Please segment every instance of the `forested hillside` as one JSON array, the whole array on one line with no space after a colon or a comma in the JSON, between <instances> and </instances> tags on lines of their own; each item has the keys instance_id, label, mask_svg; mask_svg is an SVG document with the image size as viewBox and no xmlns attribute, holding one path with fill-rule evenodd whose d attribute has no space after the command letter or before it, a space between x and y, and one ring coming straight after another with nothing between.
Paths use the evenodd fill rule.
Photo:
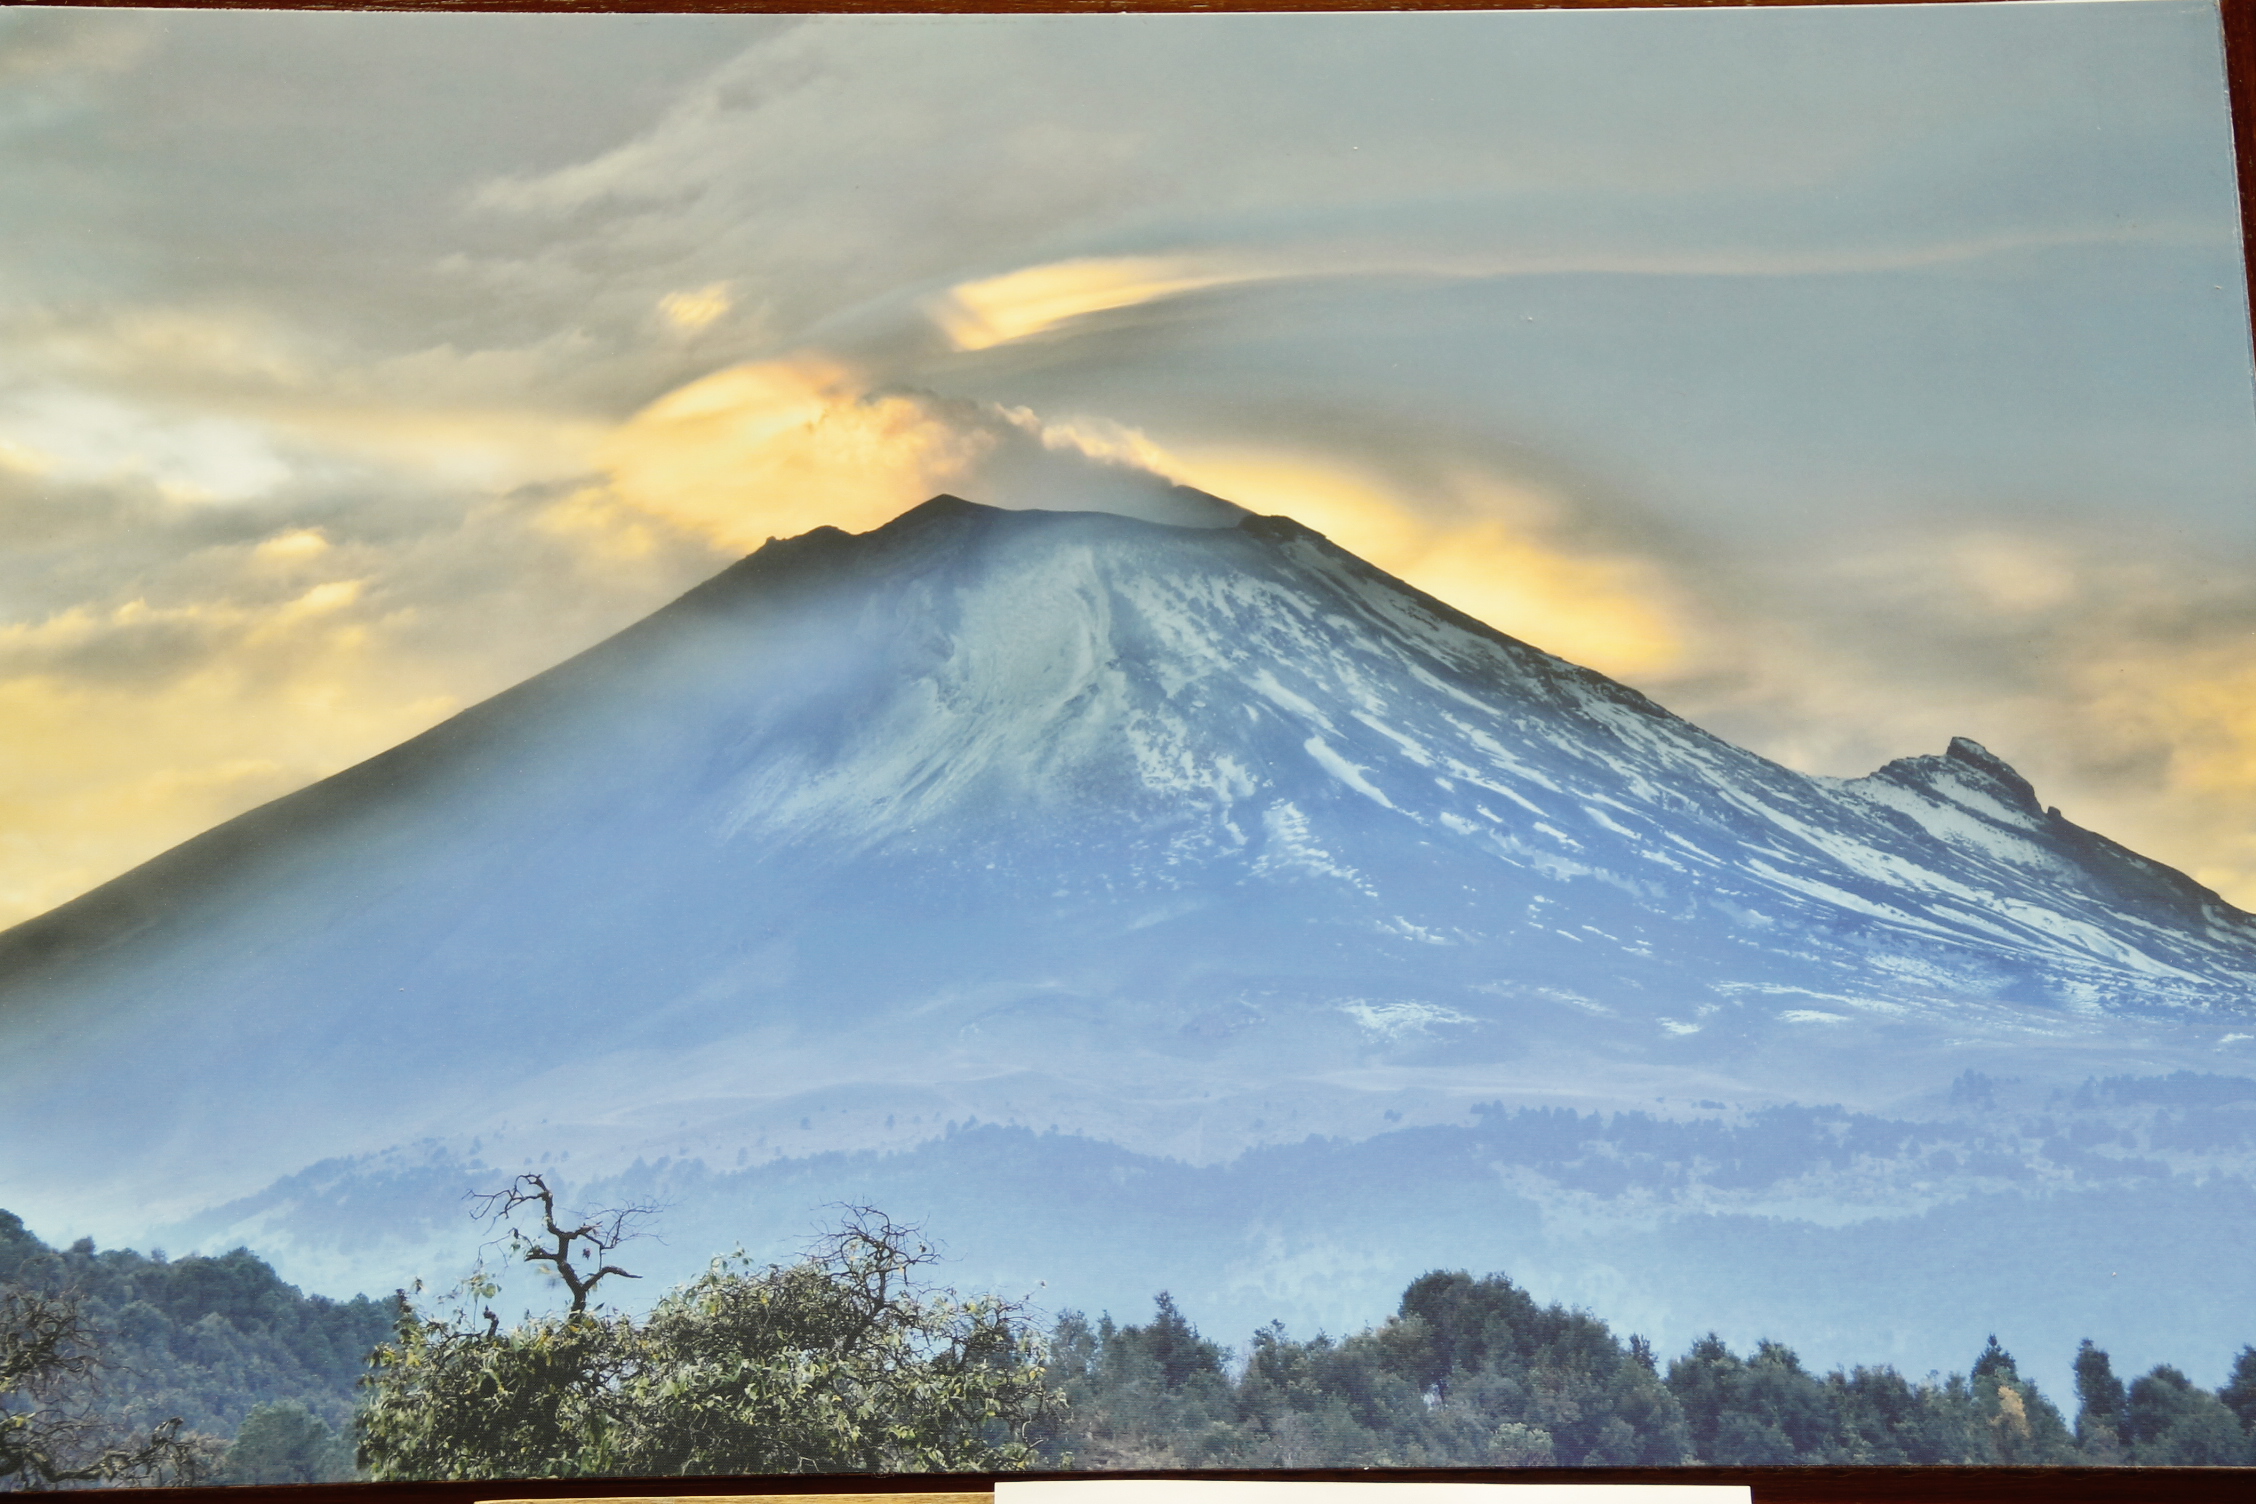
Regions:
<instances>
[{"instance_id":1,"label":"forested hillside","mask_svg":"<svg viewBox=\"0 0 2256 1504\"><path fill-rule=\"evenodd\" d=\"M247 1250L170 1261L161 1252L97 1251L89 1239L60 1250L46 1246L12 1213L0 1211L0 1287L72 1293L99 1343L102 1410L125 1428L143 1430L177 1416L188 1432L245 1441L220 1477L235 1481L313 1481L273 1474L312 1471L328 1476L350 1476L349 1450L337 1438L349 1429L357 1383L370 1352L392 1334L392 1303L359 1296L345 1302L303 1294Z\"/></svg>"}]
</instances>

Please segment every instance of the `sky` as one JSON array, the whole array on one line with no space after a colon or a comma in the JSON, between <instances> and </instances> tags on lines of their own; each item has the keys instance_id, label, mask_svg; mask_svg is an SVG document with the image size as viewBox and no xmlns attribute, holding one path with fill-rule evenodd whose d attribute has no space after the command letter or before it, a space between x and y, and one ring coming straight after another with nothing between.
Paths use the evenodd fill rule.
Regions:
<instances>
[{"instance_id":1,"label":"sky","mask_svg":"<svg viewBox=\"0 0 2256 1504\"><path fill-rule=\"evenodd\" d=\"M1296 519L1497 627L1629 682L1709 729L1802 770L1847 777L1969 734L2015 764L2067 815L2256 906L2256 416L2217 17L2203 3L2102 3L1492 14L767 17L5 10L0 20L0 924L38 914L223 819L375 753L639 618L772 535L873 526L941 489L997 505L1144 509L1176 482Z\"/></svg>"}]
</instances>

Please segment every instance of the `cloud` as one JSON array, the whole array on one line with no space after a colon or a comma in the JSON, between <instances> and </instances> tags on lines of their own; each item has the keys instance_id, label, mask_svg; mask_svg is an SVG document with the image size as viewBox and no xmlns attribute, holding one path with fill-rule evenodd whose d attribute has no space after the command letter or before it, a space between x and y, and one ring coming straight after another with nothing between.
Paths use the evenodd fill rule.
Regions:
<instances>
[{"instance_id":1,"label":"cloud","mask_svg":"<svg viewBox=\"0 0 2256 1504\"><path fill-rule=\"evenodd\" d=\"M2135 849L2163 857L2245 909L2256 907L2256 703L2256 588L2245 584L2232 596L2203 602L2176 591L2163 598L2170 620L2076 644L2055 664L2061 688L2052 715L2074 782L2062 796L2077 818Z\"/></svg>"},{"instance_id":2,"label":"cloud","mask_svg":"<svg viewBox=\"0 0 2256 1504\"><path fill-rule=\"evenodd\" d=\"M668 293L659 303L659 313L676 329L685 332L693 332L704 329L728 313L734 306L727 283L714 283L696 291Z\"/></svg>"},{"instance_id":3,"label":"cloud","mask_svg":"<svg viewBox=\"0 0 2256 1504\"><path fill-rule=\"evenodd\" d=\"M142 390L191 389L197 392L287 389L304 385L316 369L314 353L270 317L251 311L146 304L106 303L12 309L0 329L12 349L37 367L68 379L116 383Z\"/></svg>"},{"instance_id":4,"label":"cloud","mask_svg":"<svg viewBox=\"0 0 2256 1504\"><path fill-rule=\"evenodd\" d=\"M941 422L925 402L910 396L873 396L848 368L819 356L799 356L732 368L701 379L663 397L624 422L597 447L596 458L620 501L709 539L718 548L743 552L774 536L792 535L826 523L856 532L875 526L962 478L993 441L991 435Z\"/></svg>"},{"instance_id":5,"label":"cloud","mask_svg":"<svg viewBox=\"0 0 2256 1504\"><path fill-rule=\"evenodd\" d=\"M609 424L584 408L559 375L588 353L584 341L565 331L525 348L461 350L441 344L390 357L357 358L267 314L215 308L90 304L17 311L0 323L0 336L17 359L0 382L0 440L15 465L71 481L142 479L181 502L242 503L298 484L350 485L356 471L416 472L450 485L493 491L587 471L592 445Z\"/></svg>"},{"instance_id":6,"label":"cloud","mask_svg":"<svg viewBox=\"0 0 2256 1504\"><path fill-rule=\"evenodd\" d=\"M711 572L711 552L646 519L642 552L621 558L554 524L563 497L542 486L471 499L412 476L359 471L346 498L293 478L276 491L223 505L170 498L145 477L0 474L0 516L9 519L12 545L0 559L0 725L0 925L28 917L243 810L372 755L617 629Z\"/></svg>"},{"instance_id":7,"label":"cloud","mask_svg":"<svg viewBox=\"0 0 2256 1504\"><path fill-rule=\"evenodd\" d=\"M10 727L0 761L0 925L29 917L219 822L412 735L459 706L458 698L437 688L420 694L368 672L371 644L343 624L310 638L302 618L291 630L301 640L289 673L259 674L250 662L217 656L156 681L106 682L98 674L0 675L0 715Z\"/></svg>"},{"instance_id":8,"label":"cloud","mask_svg":"<svg viewBox=\"0 0 2256 1504\"><path fill-rule=\"evenodd\" d=\"M236 404L246 416L177 418L158 407L72 391L6 409L14 441L0 475L0 512L12 525L0 579L16 612L0 624L0 830L0 924L27 917L233 814L377 752L618 628L767 537L825 525L871 528L945 488L1000 505L1098 506L1171 521L1226 522L1236 514L1138 466L1137 436L1101 425L1051 425L1026 410L881 389L837 359L805 354L730 368L681 386L616 424L531 410L403 404L397 372L330 372L322 390L259 389Z\"/></svg>"},{"instance_id":9,"label":"cloud","mask_svg":"<svg viewBox=\"0 0 2256 1504\"><path fill-rule=\"evenodd\" d=\"M958 285L929 305L931 315L960 351L976 351L1043 333L1089 314L1126 308L1202 289L1266 279L1288 273L1233 265L1214 257L1087 257L1029 267L1015 272Z\"/></svg>"},{"instance_id":10,"label":"cloud","mask_svg":"<svg viewBox=\"0 0 2256 1504\"><path fill-rule=\"evenodd\" d=\"M2230 549L2195 558L2168 537L2143 537L2091 521L1988 518L1956 522L1937 518L1916 542L1877 533L1835 539L1826 557L1747 558L1729 580L1707 584L1698 621L1708 640L1676 671L1640 684L1695 721L1801 770L1855 777L1894 757L1940 750L1952 735L1971 735L2014 763L2068 818L2187 872L2241 906L2256 909L2256 712L2256 561Z\"/></svg>"},{"instance_id":11,"label":"cloud","mask_svg":"<svg viewBox=\"0 0 2256 1504\"><path fill-rule=\"evenodd\" d=\"M1497 629L1609 675L1637 680L1677 669L1692 649L1685 594L1659 560L1578 546L1557 536L1561 504L1509 478L1461 465L1413 490L1336 454L1214 448L1155 454L1155 462L1174 477L1255 511L1290 515L1358 555Z\"/></svg>"},{"instance_id":12,"label":"cloud","mask_svg":"<svg viewBox=\"0 0 2256 1504\"><path fill-rule=\"evenodd\" d=\"M1605 672L1634 677L1678 669L1688 651L1686 594L1654 559L1567 538L1570 502L1460 456L1411 480L1318 448L1170 446L1119 422L872 387L869 376L832 357L805 354L723 370L666 395L627 420L596 450L609 484L574 502L589 517L623 505L737 553L823 524L866 531L942 490L996 506L1111 511L1173 524L1228 525L1247 511L1289 514L1356 553L1500 629ZM1144 287L1142 279L1105 276L1085 286Z\"/></svg>"},{"instance_id":13,"label":"cloud","mask_svg":"<svg viewBox=\"0 0 2256 1504\"><path fill-rule=\"evenodd\" d=\"M74 75L116 73L130 68L144 57L153 39L145 18L77 15L55 10L25 8L0 15L0 83L16 89Z\"/></svg>"},{"instance_id":14,"label":"cloud","mask_svg":"<svg viewBox=\"0 0 2256 1504\"><path fill-rule=\"evenodd\" d=\"M1248 510L1288 514L1369 560L1491 624L1607 673L1635 676L1674 670L1688 652L1684 593L1652 558L1569 542L1560 529L1568 504L1466 461L1445 467L1419 487L1318 449L1170 448L1134 428L1099 419L867 389L867 378L832 360L802 356L723 371L667 395L624 424L599 451L615 499L735 551L824 524L867 530L941 490L997 506L1110 511L1176 524L1227 525Z\"/></svg>"},{"instance_id":15,"label":"cloud","mask_svg":"<svg viewBox=\"0 0 2256 1504\"><path fill-rule=\"evenodd\" d=\"M460 703L429 668L400 660L361 579L321 579L305 572L317 555L285 548L258 561L300 565L262 583L238 577L235 589L170 600L137 596L105 607L82 604L40 620L0 627L0 717L9 727L0 758L0 924L28 917L223 819L421 730Z\"/></svg>"},{"instance_id":16,"label":"cloud","mask_svg":"<svg viewBox=\"0 0 2256 1504\"><path fill-rule=\"evenodd\" d=\"M2197 879L2246 909L2256 910L2256 824L2248 816L2256 806L2256 600L2240 621L2208 632L2196 643L2133 642L2085 664L2071 681L2089 725L2101 729L2092 750L2115 765L2096 777L2086 801L2100 830L2138 849L2168 853Z\"/></svg>"},{"instance_id":17,"label":"cloud","mask_svg":"<svg viewBox=\"0 0 2256 1504\"><path fill-rule=\"evenodd\" d=\"M332 545L327 537L318 529L300 528L280 533L261 541L254 550L254 557L261 561L292 562L314 558L328 551Z\"/></svg>"},{"instance_id":18,"label":"cloud","mask_svg":"<svg viewBox=\"0 0 2256 1504\"><path fill-rule=\"evenodd\" d=\"M1657 242L1647 248L1625 243L1619 232L1579 245L1529 248L1503 254L1454 248L1447 243L1371 249L1357 224L1341 225L1337 241L1229 246L1155 255L1074 257L958 284L923 302L924 311L959 352L974 352L1047 334L1095 314L1116 313L1198 292L1313 279L1478 281L1531 277L1600 276L1715 278L1849 277L1933 269L2052 250L2134 244L2224 246L2231 240L2224 227L2184 220L1999 232L1974 236L1899 230L1854 244L1752 245L1736 234L1717 235L1718 225L1655 224L1649 211L1636 236Z\"/></svg>"},{"instance_id":19,"label":"cloud","mask_svg":"<svg viewBox=\"0 0 2256 1504\"><path fill-rule=\"evenodd\" d=\"M832 357L807 354L730 368L671 392L622 423L596 450L608 493L581 495L579 506L594 509L607 497L736 553L822 525L867 531L943 490L996 506L1115 511L1165 522L1208 525L1237 515L1207 498L1190 497L1145 464L1133 436L1120 431L1047 424L1032 411L869 387L869 378Z\"/></svg>"},{"instance_id":20,"label":"cloud","mask_svg":"<svg viewBox=\"0 0 2256 1504\"><path fill-rule=\"evenodd\" d=\"M93 392L52 388L25 394L0 407L0 430L19 467L73 481L142 479L170 499L186 502L244 501L271 492L289 475L289 468L260 428L221 416L160 414Z\"/></svg>"}]
</instances>

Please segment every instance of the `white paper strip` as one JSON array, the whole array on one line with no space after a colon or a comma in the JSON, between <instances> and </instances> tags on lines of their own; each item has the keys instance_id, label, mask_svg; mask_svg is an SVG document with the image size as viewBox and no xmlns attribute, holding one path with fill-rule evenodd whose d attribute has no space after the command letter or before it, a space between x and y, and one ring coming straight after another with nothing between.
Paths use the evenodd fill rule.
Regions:
<instances>
[{"instance_id":1,"label":"white paper strip","mask_svg":"<svg viewBox=\"0 0 2256 1504\"><path fill-rule=\"evenodd\" d=\"M1751 1504L1751 1489L1745 1485L1539 1482L1523 1483L1245 1480L1241 1481L1098 1479L997 1481L996 1504Z\"/></svg>"}]
</instances>

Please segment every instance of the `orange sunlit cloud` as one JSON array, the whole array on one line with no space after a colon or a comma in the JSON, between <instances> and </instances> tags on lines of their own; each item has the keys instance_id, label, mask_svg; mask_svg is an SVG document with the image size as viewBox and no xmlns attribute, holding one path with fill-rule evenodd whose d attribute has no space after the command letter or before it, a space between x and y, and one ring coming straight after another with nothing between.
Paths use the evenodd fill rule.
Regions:
<instances>
[{"instance_id":1,"label":"orange sunlit cloud","mask_svg":"<svg viewBox=\"0 0 2256 1504\"><path fill-rule=\"evenodd\" d=\"M1684 660L1688 640L1672 606L1676 593L1655 564L1640 559L1574 550L1546 540L1543 502L1490 477L1460 476L1449 497L1408 497L1349 467L1312 455L1229 449L1171 450L1131 427L1086 418L1047 422L1028 410L985 410L973 421L908 396L867 396L856 372L822 357L802 356L732 368L688 385L655 402L620 427L597 451L615 499L733 552L826 523L856 531L876 526L941 489L962 489L983 500L979 472L1005 429L1106 464L1134 466L1262 512L1289 514L1350 550L1491 625L1603 672L1628 676L1669 672ZM570 504L592 518L602 503L585 493Z\"/></svg>"},{"instance_id":2,"label":"orange sunlit cloud","mask_svg":"<svg viewBox=\"0 0 2256 1504\"><path fill-rule=\"evenodd\" d=\"M316 583L265 608L224 601L170 608L130 601L103 613L79 609L41 623L0 630L0 649L52 652L112 631L150 625L212 630L236 645L155 683L139 678L111 681L50 671L0 676L0 805L0 926L30 917L223 820L415 734L459 705L425 671L379 657L366 623L353 611L362 594L358 580Z\"/></svg>"},{"instance_id":3,"label":"orange sunlit cloud","mask_svg":"<svg viewBox=\"0 0 2256 1504\"><path fill-rule=\"evenodd\" d=\"M1541 501L1486 477L1460 477L1449 497L1406 498L1377 479L1314 457L1260 451L1215 449L1170 452L1163 463L1173 477L1255 511L1290 515L1345 548L1487 624L1575 662L1621 678L1660 674L1679 668L1689 652L1689 638L1674 603L1677 593L1656 564L1642 559L1569 550L1544 538Z\"/></svg>"},{"instance_id":4,"label":"orange sunlit cloud","mask_svg":"<svg viewBox=\"0 0 2256 1504\"><path fill-rule=\"evenodd\" d=\"M909 396L865 396L861 382L844 365L805 355L735 367L698 380L654 402L612 432L595 453L618 499L727 550L741 551L827 523L856 532L874 527L965 477L991 442L987 435L939 421L927 405Z\"/></svg>"},{"instance_id":5,"label":"orange sunlit cloud","mask_svg":"<svg viewBox=\"0 0 2256 1504\"><path fill-rule=\"evenodd\" d=\"M1798 769L1855 778L1896 757L1938 751L1952 735L1971 734L2014 763L2072 821L2188 874L2242 908L2256 908L2256 695L2256 604L2242 591L2215 588L2198 569L2066 527L2015 527L1995 520L1954 532L1937 527L1914 539L1870 539L1822 566L1814 587L1833 623L1792 597L1741 623L1701 661L1727 667L1671 705L1716 732ZM1840 621L1908 624L1908 642L1879 626L1844 633Z\"/></svg>"},{"instance_id":6,"label":"orange sunlit cloud","mask_svg":"<svg viewBox=\"0 0 2256 1504\"><path fill-rule=\"evenodd\" d=\"M534 669L574 608L552 601L554 620L515 615L495 631L485 590L450 596L430 527L505 548L533 527L555 535L537 500L503 501L518 486L586 473L605 425L572 413L395 399L385 393L236 391L189 420L177 400L128 401L57 385L9 415L0 479L32 474L47 485L151 496L162 504L154 529L347 474L460 498L399 519L407 527L389 539L297 523L230 545L191 540L170 553L150 550L133 573L87 581L88 598L0 622L0 927L31 917L248 808L382 751L508 682L503 656ZM605 587L626 600L649 570L603 563ZM480 626L454 635L413 629L416 609ZM616 557L619 528L572 548L574 555ZM694 575L656 580L657 590L688 584ZM489 560L505 578L513 561Z\"/></svg>"},{"instance_id":7,"label":"orange sunlit cloud","mask_svg":"<svg viewBox=\"0 0 2256 1504\"><path fill-rule=\"evenodd\" d=\"M730 312L734 304L726 283L716 283L698 290L670 293L659 301L659 311L669 324L682 332L694 332L706 328Z\"/></svg>"},{"instance_id":8,"label":"orange sunlit cloud","mask_svg":"<svg viewBox=\"0 0 2256 1504\"><path fill-rule=\"evenodd\" d=\"M2192 877L2243 908L2256 909L2256 831L2247 818L2256 807L2256 661L2252 661L2250 635L2243 629L2224 641L2198 645L2124 645L2084 663L2072 688L2082 696L2079 720L2119 745L2164 749L2164 771L2151 787L2117 796L2120 802L2091 801L2098 820L2072 815L2141 851L2173 853Z\"/></svg>"},{"instance_id":9,"label":"orange sunlit cloud","mask_svg":"<svg viewBox=\"0 0 2256 1504\"><path fill-rule=\"evenodd\" d=\"M734 551L826 523L857 531L877 526L939 490L958 488L982 497L979 467L998 445L998 425L1101 462L1136 466L1259 511L1286 513L1480 620L1576 661L1619 676L1668 672L1683 661L1687 640L1669 605L1675 594L1656 566L1639 559L1581 552L1545 541L1539 501L1490 478L1462 477L1447 498L1407 498L1372 478L1318 457L1249 450L1174 451L1122 425L1080 418L1047 423L1027 410L985 412L985 422L960 421L913 397L865 395L856 373L822 357L804 356L731 368L672 392L624 423L598 451L617 500Z\"/></svg>"},{"instance_id":10,"label":"orange sunlit cloud","mask_svg":"<svg viewBox=\"0 0 2256 1504\"><path fill-rule=\"evenodd\" d=\"M494 494L530 482L558 479L582 472L606 429L594 419L528 410L432 408L370 403L361 405L308 403L260 415L278 431L333 455L396 470L417 471L438 482Z\"/></svg>"},{"instance_id":11,"label":"orange sunlit cloud","mask_svg":"<svg viewBox=\"0 0 2256 1504\"><path fill-rule=\"evenodd\" d=\"M928 305L928 311L960 351L975 351L1033 336L1091 314L1126 308L1208 288L1270 279L1285 273L1208 258L1177 257L1092 257L1046 264L956 286Z\"/></svg>"},{"instance_id":12,"label":"orange sunlit cloud","mask_svg":"<svg viewBox=\"0 0 2256 1504\"><path fill-rule=\"evenodd\" d=\"M1500 277L1574 273L1633 275L1793 276L1881 271L1944 265L2055 244L2082 244L2158 233L2148 229L2037 236L2017 233L1953 241L1810 251L1751 252L1741 247L1523 253L1505 256L1405 248L1304 245L1261 252L1201 250L1161 255L1089 256L1049 262L962 283L925 302L925 311L959 351L977 351L1050 332L1089 315L1122 310L1212 288L1310 278L1353 276L1402 276L1479 280Z\"/></svg>"}]
</instances>

